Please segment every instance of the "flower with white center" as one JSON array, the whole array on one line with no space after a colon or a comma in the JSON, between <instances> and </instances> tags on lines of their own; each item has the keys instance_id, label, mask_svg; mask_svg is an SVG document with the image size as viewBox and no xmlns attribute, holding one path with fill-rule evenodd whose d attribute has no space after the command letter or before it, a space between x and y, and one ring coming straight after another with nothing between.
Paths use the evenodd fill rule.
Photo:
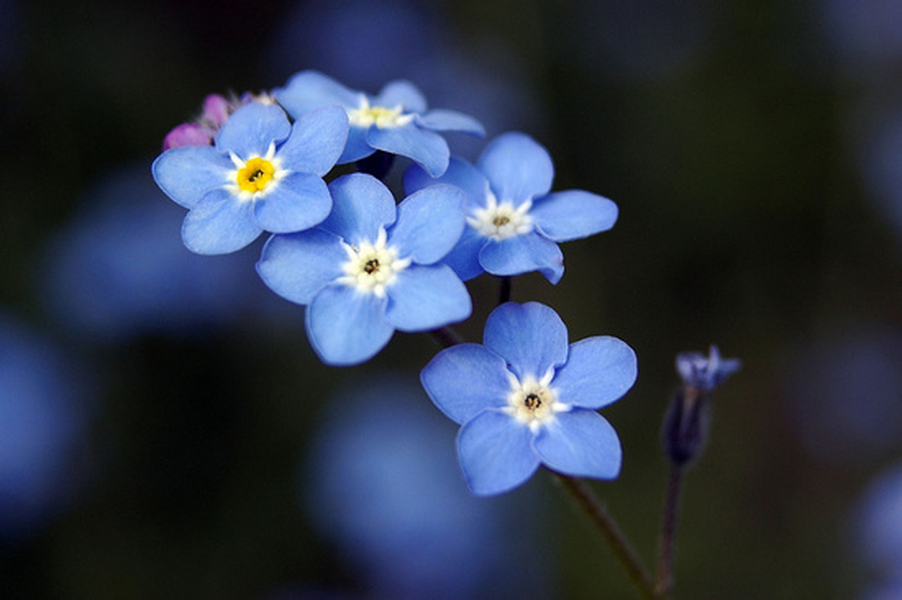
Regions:
<instances>
[{"instance_id":1,"label":"flower with white center","mask_svg":"<svg viewBox=\"0 0 902 600\"><path fill-rule=\"evenodd\" d=\"M549 307L536 303L517 304L509 302L495 309L486 322L483 345L461 344L442 351L421 371L421 383L436 406L462 427L457 438L458 456L468 486L475 495L491 495L505 492L525 482L541 464L565 475L610 479L618 475L621 463L621 447L615 430L596 410L616 401L632 387L638 371L634 350L619 339L608 336L591 337L568 345L568 331L558 315Z\"/></svg>"},{"instance_id":2,"label":"flower with white center","mask_svg":"<svg viewBox=\"0 0 902 600\"><path fill-rule=\"evenodd\" d=\"M334 201L332 214L319 227L295 234L272 236L265 245L257 269L264 282L275 292L288 300L307 306L306 329L313 348L324 362L335 365L357 364L368 360L386 345L396 329L407 332L432 330L467 318L471 311L471 301L465 286L449 267L440 262L458 240L465 225L461 207L464 193L458 188L447 185L436 185L411 195L396 206L390 191L376 178L363 174L351 174L337 178L328 186Z\"/></svg>"},{"instance_id":3,"label":"flower with white center","mask_svg":"<svg viewBox=\"0 0 902 600\"><path fill-rule=\"evenodd\" d=\"M485 134L482 125L472 117L455 111L439 109L427 110L426 101L419 89L408 81L399 80L390 82L375 96L352 90L317 71L308 70L295 74L284 88L275 89L274 94L282 106L297 119L311 110L328 105L337 105L346 109L351 127L346 146L338 162L345 163L357 161L380 151L410 158L434 177L442 175L449 165L450 150L440 131L458 131L481 137Z\"/></svg>"},{"instance_id":4,"label":"flower with white center","mask_svg":"<svg viewBox=\"0 0 902 600\"><path fill-rule=\"evenodd\" d=\"M557 243L586 237L612 228L618 216L617 204L606 198L583 190L550 192L554 171L550 156L543 146L524 133L510 132L497 137L487 146L474 166L453 157L445 174L436 179L415 165L406 171L404 183L408 194L440 181L459 186L468 193L465 208L468 226L458 244L445 260L465 282L484 272L500 276L511 276L538 270L552 283L558 283L564 272L563 256Z\"/></svg>"},{"instance_id":5,"label":"flower with white center","mask_svg":"<svg viewBox=\"0 0 902 600\"><path fill-rule=\"evenodd\" d=\"M386 245L387 235L384 228L380 228L375 243L365 241L361 242L359 248L346 243L344 247L349 259L341 266L345 276L341 277L338 281L365 293L372 293L379 297L384 297L387 289L396 281L397 275L411 264L411 259L407 258L402 259L398 257L398 248Z\"/></svg>"},{"instance_id":6,"label":"flower with white center","mask_svg":"<svg viewBox=\"0 0 902 600\"><path fill-rule=\"evenodd\" d=\"M323 177L336 163L344 147L349 127L346 112L336 107L327 107L308 113L292 125L283 110L274 104L254 101L236 110L216 133L215 146L180 146L165 151L154 162L152 169L156 183L174 201L189 209L182 228L183 241L190 250L202 254L221 254L236 251L248 245L264 231L287 233L308 229L320 223L329 215L333 203Z\"/></svg>"}]
</instances>

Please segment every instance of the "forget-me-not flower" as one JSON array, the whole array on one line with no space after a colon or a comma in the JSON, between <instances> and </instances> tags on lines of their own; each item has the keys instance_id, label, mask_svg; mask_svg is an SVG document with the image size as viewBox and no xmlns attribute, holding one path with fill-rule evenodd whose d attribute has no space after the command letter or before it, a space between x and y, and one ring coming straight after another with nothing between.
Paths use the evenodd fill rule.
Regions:
<instances>
[{"instance_id":1,"label":"forget-me-not flower","mask_svg":"<svg viewBox=\"0 0 902 600\"><path fill-rule=\"evenodd\" d=\"M714 390L719 385L729 376L741 368L741 361L737 359L723 359L720 355L719 350L716 345L711 345L708 357L698 352L688 352L679 354L676 359L676 369L685 385L707 392Z\"/></svg>"},{"instance_id":2,"label":"forget-me-not flower","mask_svg":"<svg viewBox=\"0 0 902 600\"><path fill-rule=\"evenodd\" d=\"M471 301L465 286L449 267L439 262L455 244L464 227L462 212L463 191L450 185L436 185L408 197L397 206L390 191L377 178L359 173L340 177L328 185L334 200L334 208L328 219L319 227L300 233L272 236L265 245L257 269L264 282L275 292L288 300L308 306L305 320L308 336L314 349L325 363L339 365L355 364L368 360L387 344L396 329L408 332L431 330L467 318L471 311Z\"/></svg>"},{"instance_id":3,"label":"forget-me-not flower","mask_svg":"<svg viewBox=\"0 0 902 600\"><path fill-rule=\"evenodd\" d=\"M637 371L636 355L625 342L610 336L591 337L569 345L567 329L553 309L538 303L517 304L509 302L498 307L487 319L483 344L461 344L442 351L423 369L420 380L432 400L449 418L462 425L457 440L459 459L467 484L473 493L480 495L499 494L525 482L541 464L566 475L609 479L618 476L621 463L621 447L615 430L596 410L621 398L635 382Z\"/></svg>"},{"instance_id":4,"label":"forget-me-not flower","mask_svg":"<svg viewBox=\"0 0 902 600\"><path fill-rule=\"evenodd\" d=\"M157 184L177 203L189 209L182 228L183 241L190 250L202 254L221 254L236 251L248 245L264 231L283 233L305 230L322 222L331 211L332 201L323 177L334 166L344 147L348 129L347 115L335 106L309 112L292 124L283 110L274 104L251 102L233 113L215 136L215 146L183 146L167 150L155 160L152 170Z\"/></svg>"},{"instance_id":5,"label":"forget-me-not flower","mask_svg":"<svg viewBox=\"0 0 902 600\"><path fill-rule=\"evenodd\" d=\"M346 109L350 124L350 131L345 149L337 162L342 163L357 161L373 154L378 150L407 157L419 164L433 177L441 176L448 167L450 156L448 144L438 132L447 131L459 131L479 136L485 135L482 125L472 117L456 111L441 109L428 110L425 98L416 86L404 79L390 82L375 96L352 90L319 72L308 70L295 74L285 87L274 90L274 94L280 104L297 119L311 110L326 105L337 105Z\"/></svg>"},{"instance_id":6,"label":"forget-me-not flower","mask_svg":"<svg viewBox=\"0 0 902 600\"><path fill-rule=\"evenodd\" d=\"M545 148L523 133L509 132L494 139L485 149L474 166L464 161L454 158L445 174L436 180L414 165L404 174L407 194L437 182L454 184L467 191L466 212L468 227L457 246L445 260L465 282L485 272L500 276L511 276L538 270L553 284L561 279L564 269L563 256L557 243L586 237L612 228L618 216L617 204L607 198L582 190L572 190L550 193L554 170L550 156Z\"/></svg>"}]
</instances>

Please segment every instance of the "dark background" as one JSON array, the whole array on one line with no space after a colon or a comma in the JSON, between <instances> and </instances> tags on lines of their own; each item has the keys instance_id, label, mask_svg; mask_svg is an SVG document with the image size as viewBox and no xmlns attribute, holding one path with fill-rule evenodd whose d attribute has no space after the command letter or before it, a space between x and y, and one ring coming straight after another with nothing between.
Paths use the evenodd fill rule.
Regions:
<instances>
[{"instance_id":1,"label":"dark background","mask_svg":"<svg viewBox=\"0 0 902 600\"><path fill-rule=\"evenodd\" d=\"M900 465L902 443L902 10L892 0L722 1L342 2L70 2L0 0L0 255L5 266L0 294L0 585L11 598L224 598L391 597L350 551L308 502L319 480L310 472L333 472L332 458L313 459L332 422L350 422L357 411L334 417L337 400L390 374L410 384L438 347L425 335L398 335L374 361L342 370L321 365L303 337L303 310L269 294L252 270L260 243L233 257L193 257L181 245L177 232L184 211L155 189L148 170L168 129L197 115L205 94L272 89L300 69L317 68L353 88L375 93L390 79L407 77L423 89L432 106L458 109L482 120L490 137L511 129L528 132L548 148L556 165L555 189L587 188L617 201L621 217L612 231L563 246L568 270L557 287L532 273L514 281L514 300L549 303L569 326L571 341L603 333L627 340L639 355L639 382L624 399L603 411L622 437L625 464L619 480L592 484L649 563L653 557L667 470L657 442L661 415L676 386L675 354L715 344L745 366L717 392L708 451L688 475L677 560L677 598L813 598L902 597L900 567L879 550L900 547L902 534L874 542L866 523L875 484ZM630 597L631 591L602 541L542 472L528 486L488 502L533 549L512 571L491 573L467 591L527 589L537 598ZM475 315L458 329L478 341L498 284L485 276L471 282ZM453 459L454 426L438 417L432 443ZM451 148L473 160L485 143L451 134ZM363 484L339 489L366 509L371 496ZM389 471L378 481L405 491L404 470ZM412 490L401 505L434 521ZM482 562L477 535L466 570Z\"/></svg>"}]
</instances>

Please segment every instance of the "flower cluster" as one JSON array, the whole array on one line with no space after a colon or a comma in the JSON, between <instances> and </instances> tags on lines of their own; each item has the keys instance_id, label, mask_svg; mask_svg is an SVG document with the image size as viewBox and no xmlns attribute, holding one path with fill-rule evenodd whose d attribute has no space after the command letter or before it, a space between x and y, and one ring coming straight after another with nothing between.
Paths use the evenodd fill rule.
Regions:
<instances>
[{"instance_id":1,"label":"flower cluster","mask_svg":"<svg viewBox=\"0 0 902 600\"><path fill-rule=\"evenodd\" d=\"M506 278L538 270L553 284L564 276L564 259L558 244L611 229L619 212L612 200L583 190L552 191L554 168L548 150L523 132L505 132L489 142L474 165L452 154L443 132L454 131L484 137L484 127L474 118L452 110L429 109L422 93L410 81L390 81L376 96L353 90L316 71L302 71L274 91L229 101L215 94L206 98L200 120L175 127L151 169L157 185L174 201L189 210L182 225L182 241L195 254L221 254L239 251L267 232L256 271L268 287L283 298L306 307L305 326L312 348L329 365L357 365L375 356L397 332L433 331L469 318L473 307L465 282L485 273ZM476 494L498 494L524 482L541 464L567 475L612 478L619 472L621 452L615 431L595 410L621 397L636 380L636 357L626 344L612 337L593 337L568 346L566 326L552 309L544 305L506 303L493 312L487 323L484 346L465 344L444 350L423 370L422 383L437 407L463 426L457 444L469 488ZM397 156L409 161L400 202L382 180Z\"/></svg>"}]
</instances>

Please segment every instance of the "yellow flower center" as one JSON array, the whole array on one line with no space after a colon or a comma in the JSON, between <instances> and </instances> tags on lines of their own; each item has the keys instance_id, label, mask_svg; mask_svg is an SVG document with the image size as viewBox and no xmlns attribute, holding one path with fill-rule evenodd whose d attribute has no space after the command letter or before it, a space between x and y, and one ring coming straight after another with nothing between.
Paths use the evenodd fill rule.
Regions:
<instances>
[{"instance_id":1,"label":"yellow flower center","mask_svg":"<svg viewBox=\"0 0 902 600\"><path fill-rule=\"evenodd\" d=\"M371 106L368 98L362 96L360 100L360 106L356 109L348 110L349 121L352 126L369 127L375 124L379 128L387 128L403 126L407 124L413 120L414 114L404 114L402 106L400 105L394 107L376 106Z\"/></svg>"},{"instance_id":2,"label":"yellow flower center","mask_svg":"<svg viewBox=\"0 0 902 600\"><path fill-rule=\"evenodd\" d=\"M271 162L260 157L255 157L248 160L243 167L238 170L237 175L237 183L240 189L247 192L254 193L262 191L273 178L275 172L275 168Z\"/></svg>"}]
</instances>

